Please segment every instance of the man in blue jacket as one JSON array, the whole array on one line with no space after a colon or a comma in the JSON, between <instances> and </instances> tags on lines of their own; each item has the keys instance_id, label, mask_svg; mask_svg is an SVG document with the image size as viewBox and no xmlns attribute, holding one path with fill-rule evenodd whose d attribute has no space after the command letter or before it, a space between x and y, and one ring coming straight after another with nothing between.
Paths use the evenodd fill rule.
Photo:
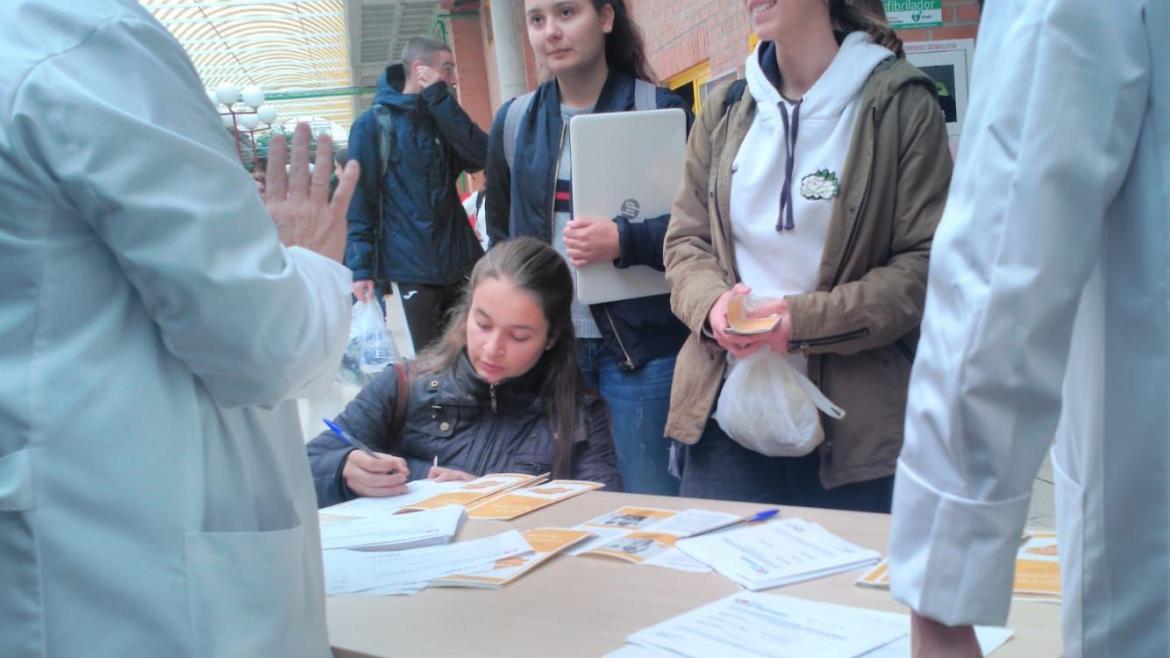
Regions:
<instances>
[{"instance_id":1,"label":"man in blue jacket","mask_svg":"<svg viewBox=\"0 0 1170 658\"><path fill-rule=\"evenodd\" d=\"M406 79L400 92L392 83L393 64L382 74L373 106L356 119L350 134L349 155L360 163L362 175L348 210L349 230L345 264L353 271L354 295L360 300L373 298L376 288L389 295L391 282L396 282L415 351L421 350L441 334L443 319L457 296L464 278L483 251L462 206L454 183L461 173L482 170L486 160L487 136L460 106L452 92L457 83L453 53L447 45L430 39L414 38L405 47L402 65Z\"/></svg>"}]
</instances>

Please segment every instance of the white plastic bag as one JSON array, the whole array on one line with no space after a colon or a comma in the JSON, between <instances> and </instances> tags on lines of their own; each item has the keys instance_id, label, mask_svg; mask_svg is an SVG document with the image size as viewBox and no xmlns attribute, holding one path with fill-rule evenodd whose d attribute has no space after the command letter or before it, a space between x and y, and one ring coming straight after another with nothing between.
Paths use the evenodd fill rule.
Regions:
<instances>
[{"instance_id":1,"label":"white plastic bag","mask_svg":"<svg viewBox=\"0 0 1170 658\"><path fill-rule=\"evenodd\" d=\"M342 374L344 378L359 385L365 385L390 364L396 362L399 358L392 336L387 328L381 308L376 300L357 301L353 306L348 345L342 361Z\"/></svg>"},{"instance_id":2,"label":"white plastic bag","mask_svg":"<svg viewBox=\"0 0 1170 658\"><path fill-rule=\"evenodd\" d=\"M720 394L714 418L727 435L746 448L770 457L794 457L807 455L824 440L818 409L834 419L844 418L846 412L832 402L802 373L792 366L785 357L764 349L745 358L735 365Z\"/></svg>"}]
</instances>

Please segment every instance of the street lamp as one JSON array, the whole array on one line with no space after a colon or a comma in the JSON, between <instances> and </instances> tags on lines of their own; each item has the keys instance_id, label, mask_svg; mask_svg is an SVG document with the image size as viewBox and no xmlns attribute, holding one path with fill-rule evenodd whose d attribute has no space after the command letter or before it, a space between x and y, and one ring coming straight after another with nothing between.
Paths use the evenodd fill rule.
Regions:
<instances>
[{"instance_id":1,"label":"street lamp","mask_svg":"<svg viewBox=\"0 0 1170 658\"><path fill-rule=\"evenodd\" d=\"M219 113L225 126L232 132L240 161L244 165L243 150L241 143L241 128L248 133L251 144L253 168L257 157L255 134L258 130L270 129L277 118L277 110L273 106L265 104L265 93L258 85L248 85L241 89L236 85L225 83L216 87L211 95L220 106Z\"/></svg>"}]
</instances>

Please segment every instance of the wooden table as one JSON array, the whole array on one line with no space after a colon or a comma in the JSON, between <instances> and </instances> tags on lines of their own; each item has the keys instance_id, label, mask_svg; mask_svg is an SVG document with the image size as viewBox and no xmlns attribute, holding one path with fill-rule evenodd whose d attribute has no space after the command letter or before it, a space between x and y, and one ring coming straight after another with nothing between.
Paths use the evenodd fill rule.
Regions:
<instances>
[{"instance_id":1,"label":"wooden table","mask_svg":"<svg viewBox=\"0 0 1170 658\"><path fill-rule=\"evenodd\" d=\"M498 591L435 587L413 596L377 597L330 597L326 603L330 638L337 658L481 658L487 656L548 658L601 656L623 645L628 634L736 592L739 586L717 573L695 574L595 557L572 557L561 555ZM491 535L513 528L522 530L540 526L569 527L628 504L674 509L699 508L747 515L765 507L758 504L598 492L591 492L509 522L468 521L459 534L461 540ZM1058 604L1014 601L1009 625L1017 634L993 658L1047 658L1061 655ZM887 592L854 586L858 571L770 590L785 595L888 611L907 612ZM784 507L781 515L820 523L828 530L858 544L885 552L888 534L888 517L876 514Z\"/></svg>"}]
</instances>

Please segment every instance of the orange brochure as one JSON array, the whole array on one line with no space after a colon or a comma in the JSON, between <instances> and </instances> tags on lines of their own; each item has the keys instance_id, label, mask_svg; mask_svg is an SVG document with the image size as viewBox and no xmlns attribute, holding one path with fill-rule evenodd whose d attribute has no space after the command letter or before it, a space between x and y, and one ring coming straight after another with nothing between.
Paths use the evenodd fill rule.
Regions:
<instances>
[{"instance_id":1,"label":"orange brochure","mask_svg":"<svg viewBox=\"0 0 1170 658\"><path fill-rule=\"evenodd\" d=\"M1056 534L1049 531L1038 531L1027 534L1017 554L1013 587L1013 595L1023 599L1060 601L1061 589L1058 548ZM885 589L889 587L889 576L888 563L884 560L862 575L855 583L860 586Z\"/></svg>"},{"instance_id":2,"label":"orange brochure","mask_svg":"<svg viewBox=\"0 0 1170 658\"><path fill-rule=\"evenodd\" d=\"M1035 532L1028 536L1018 552L1013 590L1014 594L1032 598L1059 600L1061 596L1061 586L1057 540L1055 532Z\"/></svg>"},{"instance_id":3,"label":"orange brochure","mask_svg":"<svg viewBox=\"0 0 1170 658\"><path fill-rule=\"evenodd\" d=\"M589 552L588 554L612 557L639 564L650 562L672 550L679 537L668 533L642 532L634 532L623 536Z\"/></svg>"},{"instance_id":4,"label":"orange brochure","mask_svg":"<svg viewBox=\"0 0 1170 658\"><path fill-rule=\"evenodd\" d=\"M447 576L431 581L430 585L497 589L515 580L569 547L590 537L589 531L561 528L535 528L523 532L522 537L532 547L531 551L499 560L482 571Z\"/></svg>"},{"instance_id":5,"label":"orange brochure","mask_svg":"<svg viewBox=\"0 0 1170 658\"><path fill-rule=\"evenodd\" d=\"M500 473L486 475L472 481L464 483L454 490L446 491L403 508L401 511L413 511L433 509L452 504L466 506L494 494L536 484L547 478L547 474L534 476L526 474Z\"/></svg>"},{"instance_id":6,"label":"orange brochure","mask_svg":"<svg viewBox=\"0 0 1170 658\"><path fill-rule=\"evenodd\" d=\"M468 508L470 519L510 520L567 499L601 488L603 484L596 482L568 480L555 480L531 487L505 491L477 501Z\"/></svg>"}]
</instances>

